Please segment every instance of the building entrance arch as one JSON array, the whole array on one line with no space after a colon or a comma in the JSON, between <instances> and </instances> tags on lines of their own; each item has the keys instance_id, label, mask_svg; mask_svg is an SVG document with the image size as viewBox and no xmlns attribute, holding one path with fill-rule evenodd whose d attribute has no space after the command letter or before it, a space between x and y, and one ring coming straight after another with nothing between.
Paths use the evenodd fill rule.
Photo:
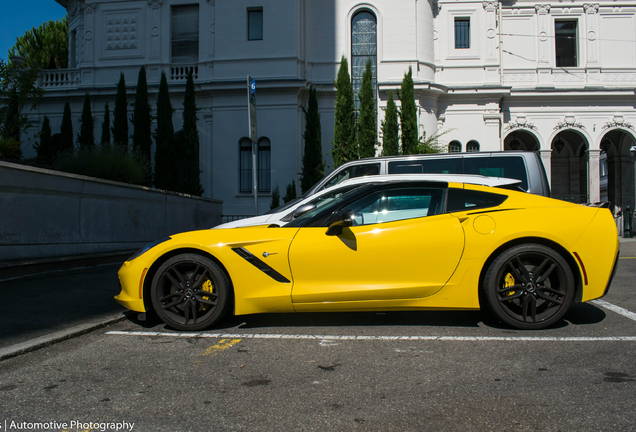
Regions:
<instances>
[{"instance_id":1,"label":"building entrance arch","mask_svg":"<svg viewBox=\"0 0 636 432\"><path fill-rule=\"evenodd\" d=\"M573 129L563 129L553 137L551 145L551 189L552 197L555 198L577 203L584 203L589 201L588 174L589 153L588 151L590 147L588 141L584 135Z\"/></svg>"},{"instance_id":2,"label":"building entrance arch","mask_svg":"<svg viewBox=\"0 0 636 432\"><path fill-rule=\"evenodd\" d=\"M616 212L626 209L628 205L633 212L636 204L635 175L634 158L630 149L636 145L636 140L633 132L615 128L604 132L599 145L601 151L599 161L600 189L600 201L609 201L612 210Z\"/></svg>"},{"instance_id":3,"label":"building entrance arch","mask_svg":"<svg viewBox=\"0 0 636 432\"><path fill-rule=\"evenodd\" d=\"M504 138L504 151L516 150L523 151L538 151L540 148L540 143L535 134L527 130L521 129L515 129L507 134Z\"/></svg>"}]
</instances>

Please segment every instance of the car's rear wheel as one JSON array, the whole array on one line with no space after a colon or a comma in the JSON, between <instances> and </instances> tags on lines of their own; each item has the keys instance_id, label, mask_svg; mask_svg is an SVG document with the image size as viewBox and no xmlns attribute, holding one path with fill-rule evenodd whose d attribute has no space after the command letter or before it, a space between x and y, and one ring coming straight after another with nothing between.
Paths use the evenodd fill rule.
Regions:
<instances>
[{"instance_id":1,"label":"car's rear wheel","mask_svg":"<svg viewBox=\"0 0 636 432\"><path fill-rule=\"evenodd\" d=\"M573 301L575 284L572 272L564 258L553 249L539 244L525 244L513 247L501 253L490 265L485 276L483 288L489 307L498 318L512 326L521 329L539 329L551 326L560 320L567 311Z\"/></svg>"},{"instance_id":2,"label":"car's rear wheel","mask_svg":"<svg viewBox=\"0 0 636 432\"><path fill-rule=\"evenodd\" d=\"M152 305L157 314L166 324L178 330L193 331L204 329L212 325L221 319L226 312L230 290L230 282L223 270L213 261L208 258L195 254L181 254L169 259L159 267L152 281L151 292Z\"/></svg>"}]
</instances>

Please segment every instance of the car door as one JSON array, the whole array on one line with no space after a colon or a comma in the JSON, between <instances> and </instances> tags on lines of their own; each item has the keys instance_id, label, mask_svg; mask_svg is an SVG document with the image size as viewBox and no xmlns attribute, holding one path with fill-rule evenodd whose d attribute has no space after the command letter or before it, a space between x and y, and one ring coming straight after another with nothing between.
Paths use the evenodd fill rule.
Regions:
<instances>
[{"instance_id":1,"label":"car door","mask_svg":"<svg viewBox=\"0 0 636 432\"><path fill-rule=\"evenodd\" d=\"M442 288L452 275L460 260L464 246L464 234L458 219L452 215L441 213L446 189L433 187L401 187L389 185L378 190L370 190L368 194L344 207L353 213L354 225L343 229L340 235L326 235L327 227L301 227L290 246L289 259L294 282L292 290L293 304L335 302L348 302L354 310L356 303L363 307L363 302L393 299L412 299L430 296Z\"/></svg>"}]
</instances>

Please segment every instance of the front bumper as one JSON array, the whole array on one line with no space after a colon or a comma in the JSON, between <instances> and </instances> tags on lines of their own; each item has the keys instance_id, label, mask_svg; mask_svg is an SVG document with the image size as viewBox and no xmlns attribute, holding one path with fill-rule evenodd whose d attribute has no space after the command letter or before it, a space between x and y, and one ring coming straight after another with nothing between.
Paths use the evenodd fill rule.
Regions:
<instances>
[{"instance_id":1,"label":"front bumper","mask_svg":"<svg viewBox=\"0 0 636 432\"><path fill-rule=\"evenodd\" d=\"M133 311L140 312L147 312L143 300L143 289L146 273L147 275L147 267L136 262L127 261L123 264L118 273L121 291L118 295L114 297L116 301L126 308Z\"/></svg>"}]
</instances>

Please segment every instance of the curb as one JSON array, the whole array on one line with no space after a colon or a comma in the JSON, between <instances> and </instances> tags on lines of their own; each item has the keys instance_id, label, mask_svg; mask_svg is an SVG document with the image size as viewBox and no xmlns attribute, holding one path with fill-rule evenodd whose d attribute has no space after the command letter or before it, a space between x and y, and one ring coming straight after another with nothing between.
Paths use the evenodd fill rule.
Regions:
<instances>
[{"instance_id":1,"label":"curb","mask_svg":"<svg viewBox=\"0 0 636 432\"><path fill-rule=\"evenodd\" d=\"M121 312L115 315L111 315L101 319L91 321L63 330L55 332L4 348L0 348L0 361L1 361L43 348L70 339L80 336L93 331L124 320L128 317Z\"/></svg>"}]
</instances>

